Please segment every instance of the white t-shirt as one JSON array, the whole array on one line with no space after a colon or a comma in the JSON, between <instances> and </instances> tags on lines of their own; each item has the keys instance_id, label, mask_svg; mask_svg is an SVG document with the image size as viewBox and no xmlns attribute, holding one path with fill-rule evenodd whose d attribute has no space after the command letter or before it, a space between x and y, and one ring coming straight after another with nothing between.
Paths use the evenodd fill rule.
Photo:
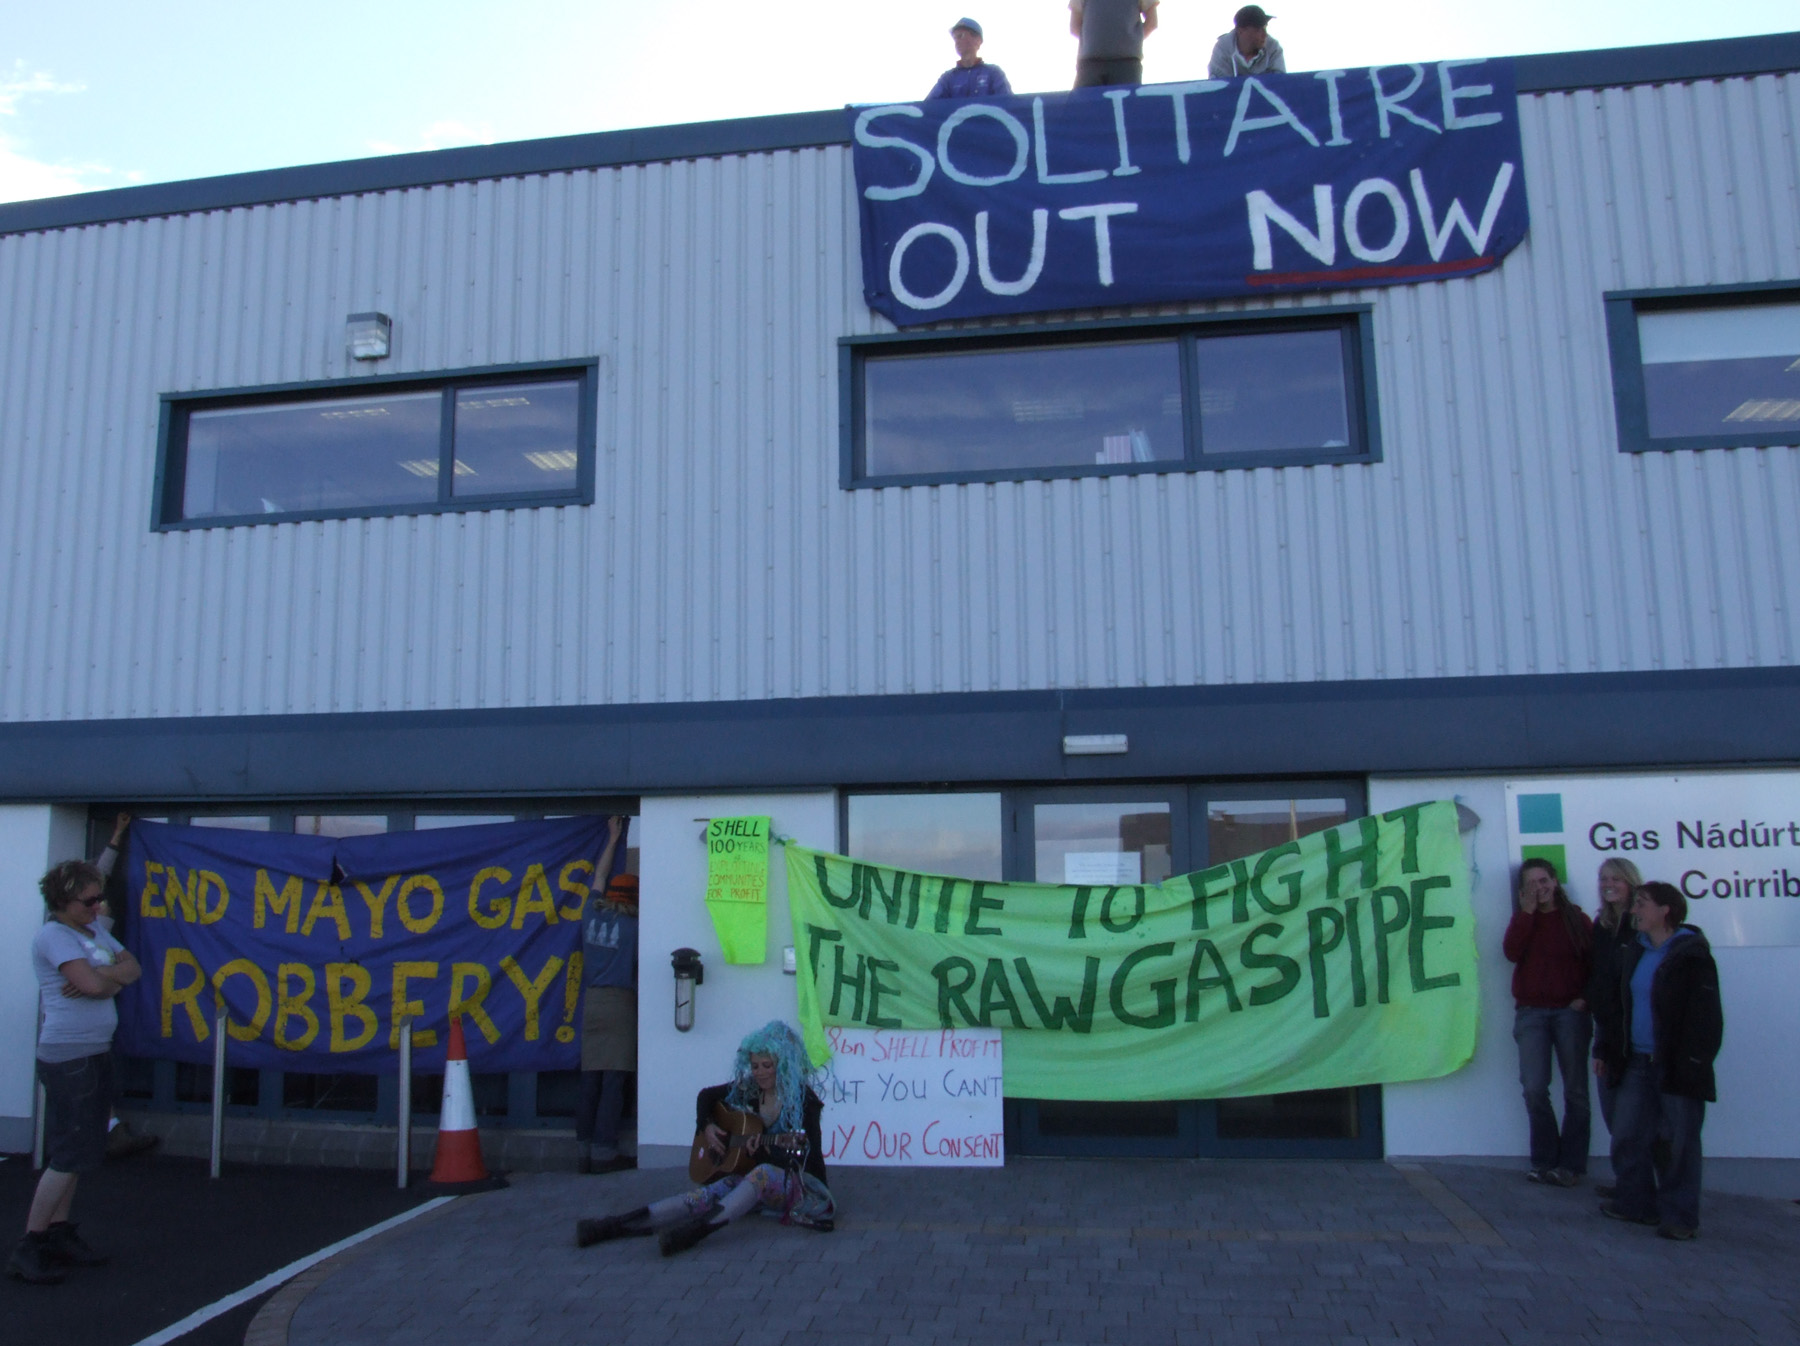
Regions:
<instances>
[{"instance_id":1,"label":"white t-shirt","mask_svg":"<svg viewBox=\"0 0 1800 1346\"><path fill-rule=\"evenodd\" d=\"M65 979L59 970L63 964L80 959L95 967L113 964L124 947L98 924L82 930L56 920L50 920L39 929L32 941L32 965L39 985L42 1016L37 1053L37 1059L54 1064L100 1053L109 1049L118 1023L114 1000L63 996Z\"/></svg>"}]
</instances>

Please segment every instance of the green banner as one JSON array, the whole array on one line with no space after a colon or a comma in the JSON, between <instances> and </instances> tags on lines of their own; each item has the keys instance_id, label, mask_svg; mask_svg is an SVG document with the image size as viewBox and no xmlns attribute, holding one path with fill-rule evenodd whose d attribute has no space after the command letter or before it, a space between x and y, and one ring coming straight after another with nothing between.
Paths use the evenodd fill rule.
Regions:
<instances>
[{"instance_id":1,"label":"green banner","mask_svg":"<svg viewBox=\"0 0 1800 1346\"><path fill-rule=\"evenodd\" d=\"M767 906L770 830L770 818L765 815L710 819L706 834L708 857L708 881L705 899L727 964L761 964L767 960Z\"/></svg>"},{"instance_id":2,"label":"green banner","mask_svg":"<svg viewBox=\"0 0 1800 1346\"><path fill-rule=\"evenodd\" d=\"M1014 1097L1121 1100L1243 1096L1430 1078L1458 1070L1473 1054L1478 1008L1475 940L1468 879L1453 803L1437 801L1366 818L1159 885L1077 886L973 881L885 868L788 844L789 896L799 957L799 1016L814 1060L827 1057L824 1025L918 1029L978 1026L1004 1029L1005 1092Z\"/></svg>"}]
</instances>

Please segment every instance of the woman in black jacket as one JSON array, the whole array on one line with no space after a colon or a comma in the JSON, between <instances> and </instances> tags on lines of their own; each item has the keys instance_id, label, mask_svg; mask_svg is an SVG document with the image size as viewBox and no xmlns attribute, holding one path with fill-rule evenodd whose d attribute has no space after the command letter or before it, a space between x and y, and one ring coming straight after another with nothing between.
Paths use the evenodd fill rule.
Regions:
<instances>
[{"instance_id":1,"label":"woman in black jacket","mask_svg":"<svg viewBox=\"0 0 1800 1346\"><path fill-rule=\"evenodd\" d=\"M763 1134L749 1139L751 1151L769 1156L744 1175L729 1174L683 1194L605 1218L578 1220L576 1240L580 1247L620 1237L657 1233L663 1256L670 1256L693 1246L731 1221L760 1208L787 1223L829 1233L834 1228L835 1204L827 1184L820 1123L823 1105L813 1086L816 1076L798 1032L778 1019L747 1036L737 1049L733 1081L701 1090L696 1099L697 1133L705 1150L722 1159L729 1137L714 1121L719 1106L755 1114L763 1124Z\"/></svg>"},{"instance_id":2,"label":"woman in black jacket","mask_svg":"<svg viewBox=\"0 0 1800 1346\"><path fill-rule=\"evenodd\" d=\"M1636 946L1627 949L1617 978L1599 1009L1596 1057L1616 1090L1612 1152L1616 1191L1601 1211L1610 1218L1654 1225L1665 1239L1688 1240L1698 1235L1702 1163L1701 1131L1706 1103L1716 1099L1713 1063L1722 1042L1723 1023L1717 969L1704 933L1685 923L1687 900L1672 884L1653 882L1641 886L1633 897L1632 912L1639 936ZM1667 1159L1655 1153L1659 1135L1668 1141Z\"/></svg>"}]
</instances>

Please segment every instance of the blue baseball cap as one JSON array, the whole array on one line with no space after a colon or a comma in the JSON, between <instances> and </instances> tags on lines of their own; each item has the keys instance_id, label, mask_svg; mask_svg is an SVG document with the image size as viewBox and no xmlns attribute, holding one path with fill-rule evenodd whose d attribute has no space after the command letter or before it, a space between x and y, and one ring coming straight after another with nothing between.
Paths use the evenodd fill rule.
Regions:
<instances>
[{"instance_id":1,"label":"blue baseball cap","mask_svg":"<svg viewBox=\"0 0 1800 1346\"><path fill-rule=\"evenodd\" d=\"M950 31L953 35L958 29L966 29L970 31L979 39L984 39L984 34L981 25L973 19L968 17L963 17L954 24Z\"/></svg>"}]
</instances>

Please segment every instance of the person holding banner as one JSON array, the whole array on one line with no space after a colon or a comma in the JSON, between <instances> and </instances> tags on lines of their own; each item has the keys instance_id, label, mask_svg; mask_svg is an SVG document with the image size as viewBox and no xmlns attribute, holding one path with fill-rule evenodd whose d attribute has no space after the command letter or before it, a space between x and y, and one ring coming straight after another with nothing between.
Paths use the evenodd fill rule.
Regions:
<instances>
[{"instance_id":1,"label":"person holding banner","mask_svg":"<svg viewBox=\"0 0 1800 1346\"><path fill-rule=\"evenodd\" d=\"M1279 42L1267 35L1267 25L1273 16L1253 4L1240 8L1234 15L1234 29L1218 38L1209 61L1209 79L1229 79L1261 74L1286 72L1285 57Z\"/></svg>"},{"instance_id":2,"label":"person holding banner","mask_svg":"<svg viewBox=\"0 0 1800 1346\"><path fill-rule=\"evenodd\" d=\"M596 873L597 877L610 875L591 892L583 923L584 1002L581 1047L581 1089L576 1117L577 1169L580 1173L607 1173L635 1168L636 1161L618 1149L628 1077L636 1073L637 1033L638 876L611 872L626 820L617 816L608 818L606 843Z\"/></svg>"},{"instance_id":3,"label":"person holding banner","mask_svg":"<svg viewBox=\"0 0 1800 1346\"><path fill-rule=\"evenodd\" d=\"M827 1184L820 1121L824 1105L814 1087L819 1073L809 1060L798 1031L777 1019L745 1037L736 1052L733 1081L701 1090L696 1099L697 1147L715 1160L727 1160L733 1140L718 1123L717 1108L749 1113L761 1127L743 1140L752 1156L768 1156L742 1175L730 1173L680 1195L599 1219L583 1219L577 1222L576 1241L581 1248L617 1238L657 1233L663 1257L686 1250L739 1217L759 1209L789 1224L827 1233L835 1228L835 1203Z\"/></svg>"},{"instance_id":4,"label":"person holding banner","mask_svg":"<svg viewBox=\"0 0 1800 1346\"><path fill-rule=\"evenodd\" d=\"M1683 1242L1697 1237L1702 1173L1701 1133L1706 1103L1717 1100L1713 1063L1722 1044L1723 1018L1717 966L1702 930L1687 923L1687 899L1675 885L1652 881L1636 889L1630 907L1638 934L1598 1010L1600 1061L1616 1090L1611 1157L1616 1178L1613 1199L1600 1207L1608 1218L1657 1226L1660 1237Z\"/></svg>"},{"instance_id":5,"label":"person holding banner","mask_svg":"<svg viewBox=\"0 0 1800 1346\"><path fill-rule=\"evenodd\" d=\"M1074 89L1105 86L1133 86L1142 84L1143 40L1157 28L1157 0L1069 0L1071 34L1080 40Z\"/></svg>"},{"instance_id":6,"label":"person holding banner","mask_svg":"<svg viewBox=\"0 0 1800 1346\"><path fill-rule=\"evenodd\" d=\"M972 18L965 17L958 20L950 31L958 58L956 64L944 73L926 96L927 100L951 98L991 97L1008 97L1013 92L1004 71L1000 67L985 62L979 55L984 35L980 24Z\"/></svg>"},{"instance_id":7,"label":"person holding banner","mask_svg":"<svg viewBox=\"0 0 1800 1346\"><path fill-rule=\"evenodd\" d=\"M1591 1126L1587 1060L1592 1028L1586 996L1593 943L1592 921L1570 901L1550 860L1528 857L1521 866L1517 908L1503 938L1504 954L1515 966L1512 982L1515 1005L1514 1037L1519 1051L1519 1074L1530 1125L1530 1182L1576 1187L1586 1172ZM1563 1118L1560 1130L1549 1095L1552 1055L1563 1082Z\"/></svg>"},{"instance_id":8,"label":"person holding banner","mask_svg":"<svg viewBox=\"0 0 1800 1346\"><path fill-rule=\"evenodd\" d=\"M25 1235L7 1263L8 1275L29 1283L54 1284L64 1279L66 1266L102 1266L108 1259L85 1242L69 1217L79 1174L98 1168L105 1158L112 1099L112 1039L118 1023L114 998L142 975L138 962L99 921L103 889L128 817L121 815L114 837L97 864L68 860L46 872L39 884L49 917L32 938L31 957L40 990L42 1017L36 1052L36 1073L46 1095L46 1167L33 1195Z\"/></svg>"},{"instance_id":9,"label":"person holding banner","mask_svg":"<svg viewBox=\"0 0 1800 1346\"><path fill-rule=\"evenodd\" d=\"M1600 902L1596 915L1591 970L1586 997L1591 1013L1597 1015L1611 988L1617 983L1626 952L1636 944L1638 936L1629 911L1632 895L1643 882L1640 871L1632 861L1614 856L1600 863L1597 880ZM1616 1093L1600 1059L1600 1045L1597 1037L1594 1048L1594 1071L1603 1121L1611 1133ZM1611 1189L1596 1189L1602 1197L1612 1196Z\"/></svg>"}]
</instances>

